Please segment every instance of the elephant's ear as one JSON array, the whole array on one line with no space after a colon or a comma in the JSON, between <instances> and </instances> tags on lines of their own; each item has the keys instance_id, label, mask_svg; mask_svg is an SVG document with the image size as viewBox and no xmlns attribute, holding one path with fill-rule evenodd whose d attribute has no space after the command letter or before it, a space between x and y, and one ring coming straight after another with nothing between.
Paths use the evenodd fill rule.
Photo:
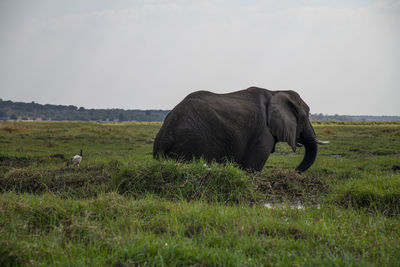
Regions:
<instances>
[{"instance_id":1,"label":"elephant's ear","mask_svg":"<svg viewBox=\"0 0 400 267\"><path fill-rule=\"evenodd\" d=\"M297 138L297 111L296 106L290 98L289 94L282 92L278 92L272 96L269 102L268 109L267 107L268 113L267 122L273 136L275 136L279 141L286 142L291 146L294 152L296 151Z\"/></svg>"}]
</instances>

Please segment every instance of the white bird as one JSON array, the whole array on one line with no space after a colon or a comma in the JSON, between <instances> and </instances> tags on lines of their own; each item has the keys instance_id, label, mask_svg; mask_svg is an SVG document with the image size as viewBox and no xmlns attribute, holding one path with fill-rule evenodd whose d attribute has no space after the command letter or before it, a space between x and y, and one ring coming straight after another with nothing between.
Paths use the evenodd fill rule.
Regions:
<instances>
[{"instance_id":1,"label":"white bird","mask_svg":"<svg viewBox=\"0 0 400 267\"><path fill-rule=\"evenodd\" d=\"M71 165L72 163L76 168L76 166L79 167L79 165L82 160L82 148L80 151L80 155L76 155L71 158L70 159L67 164L67 166Z\"/></svg>"}]
</instances>

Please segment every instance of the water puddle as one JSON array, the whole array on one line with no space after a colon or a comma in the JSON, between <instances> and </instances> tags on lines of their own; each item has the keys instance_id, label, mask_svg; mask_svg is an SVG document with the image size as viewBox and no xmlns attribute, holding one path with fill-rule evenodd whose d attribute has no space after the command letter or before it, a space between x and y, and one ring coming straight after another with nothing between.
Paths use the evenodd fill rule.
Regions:
<instances>
[{"instance_id":1,"label":"water puddle","mask_svg":"<svg viewBox=\"0 0 400 267\"><path fill-rule=\"evenodd\" d=\"M274 203L266 202L262 204L265 208L270 209L288 209L299 210L303 210L307 207L315 207L318 209L320 209L320 204L306 206L299 202L297 203Z\"/></svg>"}]
</instances>

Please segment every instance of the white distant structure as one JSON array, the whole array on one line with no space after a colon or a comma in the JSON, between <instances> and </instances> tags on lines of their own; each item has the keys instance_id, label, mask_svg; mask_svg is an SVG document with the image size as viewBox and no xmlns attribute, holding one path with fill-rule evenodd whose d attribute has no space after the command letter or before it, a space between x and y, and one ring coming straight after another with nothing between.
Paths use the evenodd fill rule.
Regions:
<instances>
[{"instance_id":1,"label":"white distant structure","mask_svg":"<svg viewBox=\"0 0 400 267\"><path fill-rule=\"evenodd\" d=\"M71 165L71 164L75 166L75 167L79 167L80 163L82 160L82 150L81 148L80 153L81 154L73 156L67 163L67 166Z\"/></svg>"}]
</instances>

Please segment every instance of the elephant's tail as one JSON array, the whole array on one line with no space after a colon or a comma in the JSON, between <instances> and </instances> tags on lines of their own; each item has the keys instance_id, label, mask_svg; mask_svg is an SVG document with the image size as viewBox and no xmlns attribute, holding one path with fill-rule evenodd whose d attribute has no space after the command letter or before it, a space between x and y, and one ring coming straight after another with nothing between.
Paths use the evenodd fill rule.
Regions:
<instances>
[{"instance_id":1,"label":"elephant's tail","mask_svg":"<svg viewBox=\"0 0 400 267\"><path fill-rule=\"evenodd\" d=\"M158 134L155 139L153 146L153 158L158 159L161 151L160 150L160 141L159 134Z\"/></svg>"},{"instance_id":2,"label":"elephant's tail","mask_svg":"<svg viewBox=\"0 0 400 267\"><path fill-rule=\"evenodd\" d=\"M153 149L153 158L158 159L161 157L165 157L172 149L174 143L172 139L161 135L162 134L158 134L154 142Z\"/></svg>"}]
</instances>

